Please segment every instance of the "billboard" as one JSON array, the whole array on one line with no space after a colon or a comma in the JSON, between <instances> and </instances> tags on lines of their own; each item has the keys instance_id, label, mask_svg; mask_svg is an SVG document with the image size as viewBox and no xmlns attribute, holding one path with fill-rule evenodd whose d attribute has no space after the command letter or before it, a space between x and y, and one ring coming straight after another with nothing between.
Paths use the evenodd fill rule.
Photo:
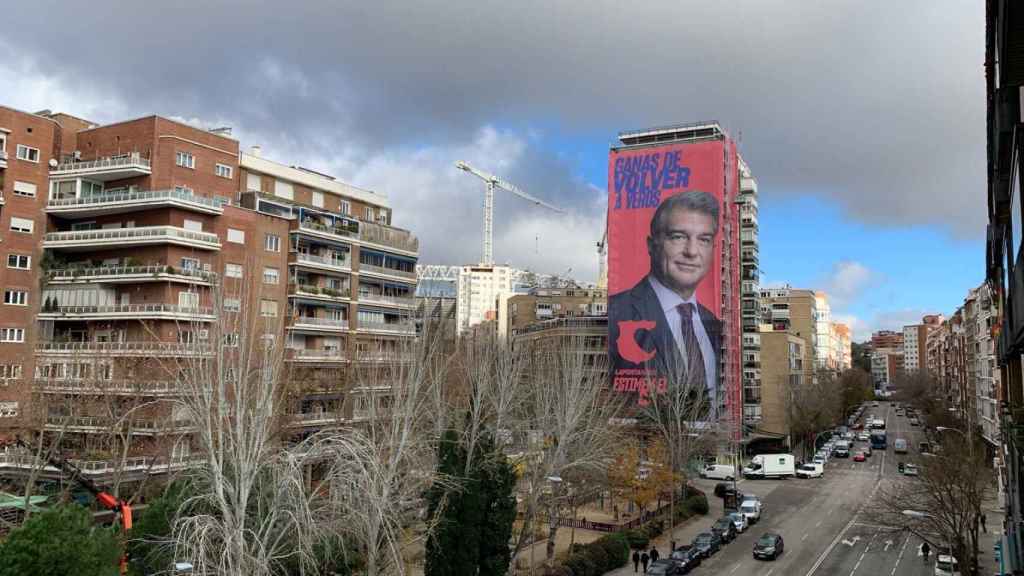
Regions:
<instances>
[{"instance_id":1,"label":"billboard","mask_svg":"<svg viewBox=\"0 0 1024 576\"><path fill-rule=\"evenodd\" d=\"M610 151L608 170L608 235L609 349L613 391L635 395L638 406L644 406L673 386L685 387L694 402L703 407L700 420L722 417L720 406L724 403L730 411L739 409L739 335L738 211L733 207L738 183L735 146L727 137L713 140L615 148Z\"/></svg>"}]
</instances>

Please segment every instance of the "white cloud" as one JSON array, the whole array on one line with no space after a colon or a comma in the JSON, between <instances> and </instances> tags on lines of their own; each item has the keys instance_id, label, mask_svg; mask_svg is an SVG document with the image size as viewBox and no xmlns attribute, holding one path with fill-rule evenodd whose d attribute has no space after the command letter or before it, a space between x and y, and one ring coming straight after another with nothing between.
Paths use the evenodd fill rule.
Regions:
<instances>
[{"instance_id":1,"label":"white cloud","mask_svg":"<svg viewBox=\"0 0 1024 576\"><path fill-rule=\"evenodd\" d=\"M876 288L882 281L882 277L860 262L849 260L843 260L835 263L826 278L819 284L828 296L831 306L837 310L845 310L852 305L869 289Z\"/></svg>"}]
</instances>

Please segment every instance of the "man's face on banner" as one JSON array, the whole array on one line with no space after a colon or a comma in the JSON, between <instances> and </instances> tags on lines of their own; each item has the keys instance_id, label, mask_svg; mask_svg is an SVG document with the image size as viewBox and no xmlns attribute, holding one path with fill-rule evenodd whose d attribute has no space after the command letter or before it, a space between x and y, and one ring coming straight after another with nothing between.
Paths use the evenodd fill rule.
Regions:
<instances>
[{"instance_id":1,"label":"man's face on banner","mask_svg":"<svg viewBox=\"0 0 1024 576\"><path fill-rule=\"evenodd\" d=\"M654 236L648 238L648 248L651 259L651 271L659 281L685 299L690 298L699 283L707 273L712 263L715 231L714 222L710 215L700 212L679 208L673 210L663 217Z\"/></svg>"}]
</instances>

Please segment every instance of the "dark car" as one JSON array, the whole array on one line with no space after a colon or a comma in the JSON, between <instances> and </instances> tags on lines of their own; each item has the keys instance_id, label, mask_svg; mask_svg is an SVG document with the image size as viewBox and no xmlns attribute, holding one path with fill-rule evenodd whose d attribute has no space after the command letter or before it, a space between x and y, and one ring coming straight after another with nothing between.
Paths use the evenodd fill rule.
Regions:
<instances>
[{"instance_id":1,"label":"dark car","mask_svg":"<svg viewBox=\"0 0 1024 576\"><path fill-rule=\"evenodd\" d=\"M704 532L697 535L693 541L692 546L699 552L703 558L708 558L719 550L722 544L721 537L717 534L713 532Z\"/></svg>"},{"instance_id":2,"label":"dark car","mask_svg":"<svg viewBox=\"0 0 1024 576\"><path fill-rule=\"evenodd\" d=\"M733 483L721 482L717 482L714 489L714 494L716 497L723 498L726 492L733 489Z\"/></svg>"},{"instance_id":3,"label":"dark car","mask_svg":"<svg viewBox=\"0 0 1024 576\"><path fill-rule=\"evenodd\" d=\"M756 542L753 549L753 557L756 559L775 559L784 552L784 543L783 539L780 535L772 533L765 533Z\"/></svg>"},{"instance_id":4,"label":"dark car","mask_svg":"<svg viewBox=\"0 0 1024 576\"><path fill-rule=\"evenodd\" d=\"M700 565L702 561L702 554L695 546L687 545L683 545L676 548L671 554L670 558L682 571L683 574L688 573L694 568Z\"/></svg>"},{"instance_id":5,"label":"dark car","mask_svg":"<svg viewBox=\"0 0 1024 576\"><path fill-rule=\"evenodd\" d=\"M667 559L660 559L650 564L644 575L655 576L675 576L684 574L674 561Z\"/></svg>"},{"instance_id":6,"label":"dark car","mask_svg":"<svg viewBox=\"0 0 1024 576\"><path fill-rule=\"evenodd\" d=\"M722 517L715 522L711 527L711 531L718 534L724 543L728 543L735 539L738 534L734 523L732 519L728 517Z\"/></svg>"}]
</instances>

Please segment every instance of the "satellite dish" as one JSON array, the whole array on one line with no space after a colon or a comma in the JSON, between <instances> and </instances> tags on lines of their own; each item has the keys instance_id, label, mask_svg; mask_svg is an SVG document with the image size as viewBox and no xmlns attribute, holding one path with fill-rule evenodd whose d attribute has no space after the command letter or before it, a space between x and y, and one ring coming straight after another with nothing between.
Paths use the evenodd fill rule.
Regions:
<instances>
[{"instance_id":1,"label":"satellite dish","mask_svg":"<svg viewBox=\"0 0 1024 576\"><path fill-rule=\"evenodd\" d=\"M55 158L51 158L48 163L50 167L51 168L55 168L58 166L58 162Z\"/></svg>"}]
</instances>

